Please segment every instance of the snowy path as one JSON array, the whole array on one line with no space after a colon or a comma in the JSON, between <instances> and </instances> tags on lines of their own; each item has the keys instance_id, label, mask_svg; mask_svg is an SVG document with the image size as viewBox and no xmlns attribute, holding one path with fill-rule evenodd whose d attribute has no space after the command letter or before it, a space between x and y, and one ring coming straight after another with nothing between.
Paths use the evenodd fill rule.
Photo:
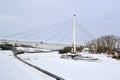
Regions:
<instances>
[{"instance_id":1,"label":"snowy path","mask_svg":"<svg viewBox=\"0 0 120 80\"><path fill-rule=\"evenodd\" d=\"M43 74L43 73L38 71L33 68L32 68L16 59L12 54L12 52L10 51L0 51L0 80L56 80L52 78L47 75Z\"/></svg>"},{"instance_id":2,"label":"snowy path","mask_svg":"<svg viewBox=\"0 0 120 80\"><path fill-rule=\"evenodd\" d=\"M66 80L64 79L63 78L49 72L41 68L27 62L28 61L23 60L19 57L16 55L15 57L19 60L24 63L30 67L31 67L43 73L56 80Z\"/></svg>"},{"instance_id":3,"label":"snowy path","mask_svg":"<svg viewBox=\"0 0 120 80\"><path fill-rule=\"evenodd\" d=\"M26 61L30 63L39 67L41 67L46 70L52 73L62 77L66 79L67 80L119 80L120 78L120 74L119 76L120 70L120 61L115 60L107 57L108 56L101 54L103 55L95 54L97 55L93 54L83 54L87 56L89 56L87 55L92 56L98 58L102 61L98 62L89 62L83 61L79 60L81 61L68 60L64 59L60 59L60 55L56 54L58 53L56 52L52 53L40 53L36 54L28 53L20 55L21 58Z\"/></svg>"}]
</instances>

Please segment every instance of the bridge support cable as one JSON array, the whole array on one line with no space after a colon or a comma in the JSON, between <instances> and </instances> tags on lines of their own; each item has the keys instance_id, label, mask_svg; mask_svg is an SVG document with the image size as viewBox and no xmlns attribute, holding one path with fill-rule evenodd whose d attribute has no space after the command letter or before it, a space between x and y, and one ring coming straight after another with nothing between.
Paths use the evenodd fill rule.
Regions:
<instances>
[{"instance_id":1,"label":"bridge support cable","mask_svg":"<svg viewBox=\"0 0 120 80\"><path fill-rule=\"evenodd\" d=\"M71 30L73 28L70 27L64 34L61 38L59 42L61 44L64 40L68 38L69 40L70 38L71 34L70 36Z\"/></svg>"},{"instance_id":2,"label":"bridge support cable","mask_svg":"<svg viewBox=\"0 0 120 80\"><path fill-rule=\"evenodd\" d=\"M56 31L58 29L63 28L61 27L62 25L57 25L53 27L44 28L36 32L32 33L26 35L26 34L22 36L17 38L18 39L25 38L29 38L33 36L34 37L36 36L34 35L38 35L38 36L35 37L38 37L39 36L39 34L47 33L48 34L47 32L50 31ZM62 24L64 25L66 24Z\"/></svg>"},{"instance_id":3,"label":"bridge support cable","mask_svg":"<svg viewBox=\"0 0 120 80\"><path fill-rule=\"evenodd\" d=\"M54 26L59 26L69 22L72 21L70 20L72 19L68 20L58 23L51 25L43 27L42 27L35 29L23 32L11 35L8 35L1 38L9 38L19 36L26 34L27 34L41 30L40 31L47 29L50 29L56 27Z\"/></svg>"},{"instance_id":4,"label":"bridge support cable","mask_svg":"<svg viewBox=\"0 0 120 80\"><path fill-rule=\"evenodd\" d=\"M58 26L53 26L56 28L50 28L41 30L27 35L20 37L16 38L19 39L29 37L33 37L31 36L35 37L36 34L37 36L36 35L37 39L39 37L43 37L49 34L50 33L54 32L63 28L65 27L62 25ZM66 23L65 25L67 25ZM61 26L62 26L62 27L61 28Z\"/></svg>"},{"instance_id":5,"label":"bridge support cable","mask_svg":"<svg viewBox=\"0 0 120 80\"><path fill-rule=\"evenodd\" d=\"M60 31L53 35L49 37L46 41L46 42L53 39L54 37L54 39L59 36L60 38L61 36L59 35L61 35L68 30L70 26L68 26L64 28L60 30ZM60 40L62 38L57 39ZM58 42L59 42L59 41L58 40Z\"/></svg>"},{"instance_id":6,"label":"bridge support cable","mask_svg":"<svg viewBox=\"0 0 120 80\"><path fill-rule=\"evenodd\" d=\"M80 30L78 31L82 33L83 33L83 34L86 38L93 39L95 37L89 32L88 31L82 24L80 24L77 20L76 23L77 27L78 25L77 29L78 28L77 30ZM79 34L80 34L81 33L79 33Z\"/></svg>"},{"instance_id":7,"label":"bridge support cable","mask_svg":"<svg viewBox=\"0 0 120 80\"><path fill-rule=\"evenodd\" d=\"M39 36L33 39L41 39L46 38L47 40L49 36L50 37L57 33L63 29L67 26L70 26L68 25L64 25L61 27L55 28L50 30L46 32L44 32L39 35L37 35Z\"/></svg>"}]
</instances>

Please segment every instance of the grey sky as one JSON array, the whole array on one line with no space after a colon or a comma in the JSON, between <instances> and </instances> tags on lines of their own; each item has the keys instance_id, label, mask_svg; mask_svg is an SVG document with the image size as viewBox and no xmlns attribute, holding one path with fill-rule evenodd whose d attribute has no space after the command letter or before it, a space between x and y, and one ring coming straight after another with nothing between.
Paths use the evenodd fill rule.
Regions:
<instances>
[{"instance_id":1,"label":"grey sky","mask_svg":"<svg viewBox=\"0 0 120 80\"><path fill-rule=\"evenodd\" d=\"M113 34L119 36L120 36L119 32L120 28L120 0L0 0L0 38L7 35L14 34L34 29L40 27L40 25L42 25L44 26L53 24L70 19L71 19L73 14L76 13L77 15L77 19L88 31L89 32L95 37L102 36L100 35Z\"/></svg>"}]
</instances>

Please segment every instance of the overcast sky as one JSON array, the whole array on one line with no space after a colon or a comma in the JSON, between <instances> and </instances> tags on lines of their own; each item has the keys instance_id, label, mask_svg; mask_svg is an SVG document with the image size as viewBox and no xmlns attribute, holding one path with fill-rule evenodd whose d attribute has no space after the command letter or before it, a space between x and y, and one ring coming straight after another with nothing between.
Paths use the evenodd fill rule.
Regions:
<instances>
[{"instance_id":1,"label":"overcast sky","mask_svg":"<svg viewBox=\"0 0 120 80\"><path fill-rule=\"evenodd\" d=\"M0 0L0 38L2 38L4 36L18 33L30 30L35 29L41 26L45 26L61 22L72 18L72 15L75 13L77 15L76 17L80 24L84 25L84 26L94 37L98 37L102 35L111 34L113 34L117 36L120 36L119 32L120 30L120 0Z\"/></svg>"}]
</instances>

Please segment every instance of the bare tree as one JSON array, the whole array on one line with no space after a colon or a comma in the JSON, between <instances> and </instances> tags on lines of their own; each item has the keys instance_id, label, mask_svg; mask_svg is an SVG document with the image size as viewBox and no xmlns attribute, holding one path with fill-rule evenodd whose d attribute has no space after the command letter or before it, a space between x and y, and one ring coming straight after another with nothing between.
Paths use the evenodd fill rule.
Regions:
<instances>
[{"instance_id":1,"label":"bare tree","mask_svg":"<svg viewBox=\"0 0 120 80\"><path fill-rule=\"evenodd\" d=\"M96 39L95 39L90 42L88 43L90 44L86 44L90 47L91 45L95 47L94 48L96 52L101 52L99 53L104 52L109 52L109 51L113 52L117 49L120 49L120 38L116 36L112 35L105 35L107 36L102 36ZM92 49L92 48L91 47L91 49Z\"/></svg>"}]
</instances>

